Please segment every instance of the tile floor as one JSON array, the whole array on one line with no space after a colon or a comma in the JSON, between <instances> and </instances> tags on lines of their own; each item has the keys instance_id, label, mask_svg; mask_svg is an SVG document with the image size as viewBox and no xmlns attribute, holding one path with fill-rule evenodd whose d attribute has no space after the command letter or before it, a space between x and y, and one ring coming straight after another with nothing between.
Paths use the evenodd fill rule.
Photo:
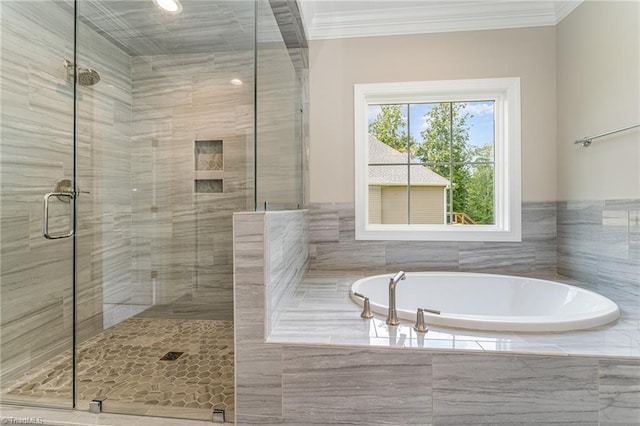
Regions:
<instances>
[{"instance_id":1,"label":"tile floor","mask_svg":"<svg viewBox=\"0 0 640 426\"><path fill-rule=\"evenodd\" d=\"M79 345L77 355L78 359L77 379L78 409L87 411L89 400L98 399L103 400L103 411L107 412L204 420L211 420L213 409L224 409L228 423L234 419L234 374L233 321L163 319L151 318L130 318ZM71 371L70 352L66 352L27 372L19 378L3 384L3 402L27 402L45 404L70 400L71 386ZM170 351L184 352L179 358L173 361L161 361L161 357Z\"/></svg>"}]
</instances>

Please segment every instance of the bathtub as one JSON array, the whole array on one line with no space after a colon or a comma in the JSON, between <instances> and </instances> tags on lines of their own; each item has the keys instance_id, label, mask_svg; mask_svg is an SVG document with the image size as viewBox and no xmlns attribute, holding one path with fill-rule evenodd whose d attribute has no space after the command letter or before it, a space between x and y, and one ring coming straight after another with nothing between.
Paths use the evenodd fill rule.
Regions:
<instances>
[{"instance_id":1,"label":"bathtub","mask_svg":"<svg viewBox=\"0 0 640 426\"><path fill-rule=\"evenodd\" d=\"M424 313L427 325L490 331L531 332L557 332L593 328L615 321L619 316L618 306L611 300L596 293L573 286L548 280L491 274L447 272L415 272L406 274L406 279L399 282L396 291L398 318L414 322L417 308L427 308L441 311L440 315ZM355 296L355 291L370 298L372 311L386 318L388 307L388 287L391 274L366 277L357 281L351 287L350 295L353 301L362 306L363 300Z\"/></svg>"}]
</instances>

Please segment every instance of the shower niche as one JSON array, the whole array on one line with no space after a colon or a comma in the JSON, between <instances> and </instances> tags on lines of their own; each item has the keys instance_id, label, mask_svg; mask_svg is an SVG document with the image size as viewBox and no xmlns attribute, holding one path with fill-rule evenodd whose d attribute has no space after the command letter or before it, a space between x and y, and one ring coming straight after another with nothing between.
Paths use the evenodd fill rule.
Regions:
<instances>
[{"instance_id":1,"label":"shower niche","mask_svg":"<svg viewBox=\"0 0 640 426\"><path fill-rule=\"evenodd\" d=\"M224 170L224 145L223 140L194 140L194 165L195 169L194 192L199 193L223 193L224 184L222 175Z\"/></svg>"}]
</instances>

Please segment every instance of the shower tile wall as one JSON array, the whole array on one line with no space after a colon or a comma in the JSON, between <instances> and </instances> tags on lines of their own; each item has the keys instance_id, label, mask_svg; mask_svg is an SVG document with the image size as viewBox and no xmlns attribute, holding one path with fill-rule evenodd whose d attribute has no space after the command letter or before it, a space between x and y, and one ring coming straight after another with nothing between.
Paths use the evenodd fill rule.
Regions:
<instances>
[{"instance_id":1,"label":"shower tile wall","mask_svg":"<svg viewBox=\"0 0 640 426\"><path fill-rule=\"evenodd\" d=\"M522 274L537 272L556 272L556 202L532 202L522 204L522 242L425 242L391 241L355 241L355 213L353 204L309 204L309 219L311 270L362 270L382 272L400 270L412 271L431 270L492 272Z\"/></svg>"},{"instance_id":2,"label":"shower tile wall","mask_svg":"<svg viewBox=\"0 0 640 426\"><path fill-rule=\"evenodd\" d=\"M195 319L233 319L232 275L232 212L251 209L253 205L253 53L248 51L210 54L159 55L133 57L133 231L133 270L135 286L132 296L132 302L154 306L143 315ZM224 170L206 171L196 170L195 145L196 140L222 140ZM223 193L194 193L196 179L222 179ZM231 78L239 78L245 83L241 87L230 84Z\"/></svg>"},{"instance_id":3,"label":"shower tile wall","mask_svg":"<svg viewBox=\"0 0 640 426\"><path fill-rule=\"evenodd\" d=\"M77 127L77 156L78 188L81 192L77 202L77 237L78 305L77 314L80 324L91 324L79 329L80 342L92 337L103 329L103 314L105 305L130 304L132 283L131 264L131 235L132 219L131 196L131 169L132 103L131 59L128 54L83 23L78 30L77 52L79 66L97 70L101 77L100 82L90 87L78 86Z\"/></svg>"},{"instance_id":4,"label":"shower tile wall","mask_svg":"<svg viewBox=\"0 0 640 426\"><path fill-rule=\"evenodd\" d=\"M70 347L72 312L72 240L46 241L41 234L43 194L53 190L56 180L73 176L73 87L67 80L63 60L73 58L73 13L63 2L45 1L33 2L3 1L1 5L2 27L2 140L1 151L3 192L1 200L2 290L2 380L6 379ZM78 96L79 121L78 132L79 186L91 194L82 194L78 200L78 234L80 241L78 253L79 296L83 302L79 315L81 340L102 330L103 282L109 285L129 280L130 250L127 239L130 222L130 168L129 157L131 96L130 61L129 56L81 23L79 30L84 39L79 56L80 66L94 68L100 72L103 80L97 86L80 88ZM54 231L58 233L68 229L69 206L54 199L50 219ZM116 285L106 299L119 300Z\"/></svg>"}]
</instances>

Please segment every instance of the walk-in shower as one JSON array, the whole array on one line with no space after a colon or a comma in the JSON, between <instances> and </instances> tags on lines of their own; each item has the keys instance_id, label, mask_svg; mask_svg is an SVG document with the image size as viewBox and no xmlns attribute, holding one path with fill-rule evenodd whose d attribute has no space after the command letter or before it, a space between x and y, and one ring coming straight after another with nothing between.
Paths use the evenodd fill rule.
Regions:
<instances>
[{"instance_id":1,"label":"walk-in shower","mask_svg":"<svg viewBox=\"0 0 640 426\"><path fill-rule=\"evenodd\" d=\"M0 202L1 249L0 302L0 396L3 403L39 405L86 410L99 405L103 411L207 419L223 411L228 422L234 419L233 275L232 213L263 208L295 208L302 205L303 182L304 96L307 61L303 31L291 31L290 22L298 22L296 5L258 1L181 0L179 13L169 13L152 0L126 1L9 0L0 2L1 33ZM47 233L61 238L48 239L43 236L43 222Z\"/></svg>"}]
</instances>

